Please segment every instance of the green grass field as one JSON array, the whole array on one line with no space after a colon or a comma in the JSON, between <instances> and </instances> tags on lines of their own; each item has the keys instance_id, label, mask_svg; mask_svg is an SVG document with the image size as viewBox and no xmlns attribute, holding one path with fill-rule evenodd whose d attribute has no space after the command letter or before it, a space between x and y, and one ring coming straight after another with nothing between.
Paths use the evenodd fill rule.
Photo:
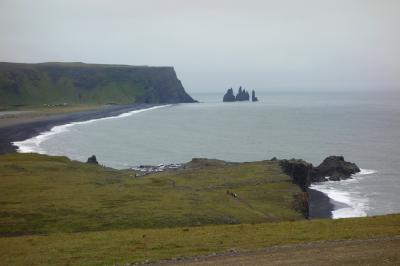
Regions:
<instances>
[{"instance_id":1,"label":"green grass field","mask_svg":"<svg viewBox=\"0 0 400 266\"><path fill-rule=\"evenodd\" d=\"M353 219L333 220L305 220L301 212L294 208L296 196L302 193L299 187L291 182L290 178L283 173L276 162L269 161L235 164L227 164L219 162L189 164L186 169L164 172L136 178L134 171L118 170L72 161L65 157L56 157L34 154L10 154L0 156L0 265L109 265L205 254L233 249L248 250L277 245L326 240L361 239L400 235L400 215ZM227 194L227 190L236 193L238 197Z\"/></svg>"},{"instance_id":2,"label":"green grass field","mask_svg":"<svg viewBox=\"0 0 400 266\"><path fill-rule=\"evenodd\" d=\"M276 162L260 162L229 165L212 165L199 168L164 172L136 178L134 171L123 171L72 161L64 157L55 157L33 154L12 154L0 156L1 189L0 198L0 235L14 235L65 232L75 232L135 228L154 228L219 224L257 223L276 221L305 219L301 213L293 208L296 194L302 193L298 186L292 183L289 177L282 173ZM237 194L237 199L226 193L227 189Z\"/></svg>"},{"instance_id":3,"label":"green grass field","mask_svg":"<svg viewBox=\"0 0 400 266\"><path fill-rule=\"evenodd\" d=\"M95 232L71 233L58 233L41 236L36 235L12 237L0 237L0 260L2 265L108 265L138 262L149 260L151 261L186 256L192 256L225 251L230 249L249 250L273 246L316 241L350 239L365 239L396 235L400 235L400 215L389 215L387 216L351 219L301 221L273 223L230 225L221 225L179 228L110 230Z\"/></svg>"}]
</instances>

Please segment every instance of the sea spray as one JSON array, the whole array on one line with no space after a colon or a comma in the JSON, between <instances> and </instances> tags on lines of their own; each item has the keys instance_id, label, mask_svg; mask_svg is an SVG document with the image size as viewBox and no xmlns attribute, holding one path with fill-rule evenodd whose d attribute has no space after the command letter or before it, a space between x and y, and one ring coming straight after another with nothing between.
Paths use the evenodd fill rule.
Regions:
<instances>
[{"instance_id":1,"label":"sea spray","mask_svg":"<svg viewBox=\"0 0 400 266\"><path fill-rule=\"evenodd\" d=\"M332 212L332 218L336 219L341 218L360 217L367 216L367 212L369 208L369 203L368 198L363 196L363 194L355 190L347 189L346 186L355 186L355 184L360 182L364 177L376 173L376 170L365 169L361 169L360 172L352 176L352 178L340 181L330 181L312 184L310 188L317 190L324 193L331 199L333 204L334 204L335 208Z\"/></svg>"}]
</instances>

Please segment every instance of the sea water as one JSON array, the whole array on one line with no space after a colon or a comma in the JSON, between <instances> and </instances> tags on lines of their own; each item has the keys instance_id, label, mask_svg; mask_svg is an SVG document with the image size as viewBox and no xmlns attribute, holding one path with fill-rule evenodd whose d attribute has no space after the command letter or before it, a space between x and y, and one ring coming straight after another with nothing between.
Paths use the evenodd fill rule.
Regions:
<instances>
[{"instance_id":1,"label":"sea water","mask_svg":"<svg viewBox=\"0 0 400 266\"><path fill-rule=\"evenodd\" d=\"M400 212L400 111L400 94L395 92L337 92L333 93L311 92L272 92L258 94L259 102L245 102L221 103L222 94L192 94L201 103L168 105L129 113L116 117L69 124L55 127L50 131L25 141L17 143L21 152L37 152L55 155L65 155L74 160L84 161L94 153L101 164L121 169L146 164L151 165L186 162L195 157L214 158L239 162L269 159L273 157L284 158L302 158L317 165L328 155L343 155L346 160L357 163L363 170L352 179L337 182L333 181L312 185L312 188L325 193L335 202L334 218L374 215Z\"/></svg>"}]
</instances>

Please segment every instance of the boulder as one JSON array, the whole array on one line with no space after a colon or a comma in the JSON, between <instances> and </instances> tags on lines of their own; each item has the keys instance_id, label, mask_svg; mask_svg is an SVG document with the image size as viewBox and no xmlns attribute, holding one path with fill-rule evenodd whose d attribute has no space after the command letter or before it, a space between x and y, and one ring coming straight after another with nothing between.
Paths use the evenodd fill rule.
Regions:
<instances>
[{"instance_id":1,"label":"boulder","mask_svg":"<svg viewBox=\"0 0 400 266\"><path fill-rule=\"evenodd\" d=\"M86 163L94 164L98 164L98 163L97 159L95 155L92 155L92 156L88 158Z\"/></svg>"}]
</instances>

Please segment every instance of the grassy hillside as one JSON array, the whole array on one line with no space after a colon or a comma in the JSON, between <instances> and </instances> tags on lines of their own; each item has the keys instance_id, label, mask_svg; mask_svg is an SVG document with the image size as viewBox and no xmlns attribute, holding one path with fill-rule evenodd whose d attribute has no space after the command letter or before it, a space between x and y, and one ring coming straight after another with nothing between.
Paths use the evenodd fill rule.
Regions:
<instances>
[{"instance_id":1,"label":"grassy hillside","mask_svg":"<svg viewBox=\"0 0 400 266\"><path fill-rule=\"evenodd\" d=\"M134 228L152 228L220 224L257 223L287 220L300 220L305 218L301 212L295 209L296 196L302 194L300 188L291 182L290 178L282 172L277 163L268 161L238 164L227 164L218 162L201 165L194 164L185 169L154 174L143 177L135 177L134 171L121 171L73 161L63 157L55 157L33 154L11 154L0 156L0 202L1 206L0 217L0 235L16 235L36 233L73 232ZM227 194L227 190L238 195Z\"/></svg>"},{"instance_id":2,"label":"grassy hillside","mask_svg":"<svg viewBox=\"0 0 400 266\"><path fill-rule=\"evenodd\" d=\"M193 102L192 98L187 94L172 67L159 67L91 64L75 63L50 63L34 64L0 63L0 106L4 107L18 105L67 104L103 104L107 103L124 104L139 102L161 103Z\"/></svg>"},{"instance_id":3,"label":"grassy hillside","mask_svg":"<svg viewBox=\"0 0 400 266\"><path fill-rule=\"evenodd\" d=\"M317 241L324 241L358 239L368 239L400 235L400 215L387 215L389 216L335 220L318 220L272 223L232 225L219 225L183 228L110 230L94 232L68 233L59 233L39 236L35 235L12 237L0 237L0 264L9 265L113 265L156 260L221 252L233 249L238 250L250 250L280 245L307 243ZM398 265L400 258L397 241L395 245L386 246L384 251L380 251L374 259L363 257L369 248L376 249L371 243L367 243L359 249L350 251L351 262L344 265L354 265L355 260L360 265ZM328 257L338 265L342 265L338 257L348 249L344 243L341 249L327 252L323 242L315 247L317 253L323 252L320 262L313 265L333 265L327 262ZM291 265L296 265L296 259L302 259L288 254L293 260Z\"/></svg>"},{"instance_id":4,"label":"grassy hillside","mask_svg":"<svg viewBox=\"0 0 400 266\"><path fill-rule=\"evenodd\" d=\"M0 156L0 264L9 265L110 265L197 255L226 251L230 249L247 250L272 246L317 241L352 239L366 239L400 235L400 215L353 219L333 220L305 220L302 213L293 207L302 191L281 170L276 162L269 161L235 164L214 160L195 160L186 165L184 169L137 177L133 171L123 171L72 161L64 157L56 157L34 154L10 154ZM397 242L389 242L380 256L392 262L400 260L393 247ZM365 245L350 252L350 258L365 251Z\"/></svg>"}]
</instances>

